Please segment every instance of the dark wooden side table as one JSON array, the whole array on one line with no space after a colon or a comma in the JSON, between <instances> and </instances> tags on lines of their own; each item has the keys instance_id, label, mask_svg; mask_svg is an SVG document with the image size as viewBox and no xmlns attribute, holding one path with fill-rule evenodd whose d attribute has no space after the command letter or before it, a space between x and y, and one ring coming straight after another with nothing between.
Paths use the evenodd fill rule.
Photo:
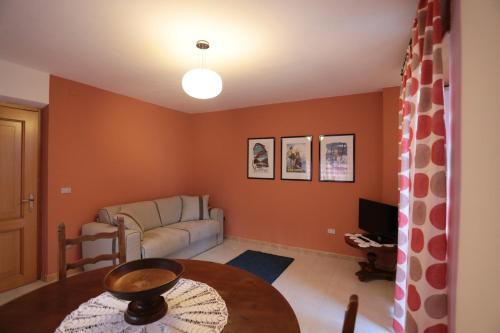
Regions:
<instances>
[{"instance_id":1,"label":"dark wooden side table","mask_svg":"<svg viewBox=\"0 0 500 333\"><path fill-rule=\"evenodd\" d=\"M345 242L352 247L360 250L365 253L367 260L359 262L360 267L360 271L356 272L359 280L364 282L381 279L391 281L395 280L396 270L396 259L397 247L395 244L391 247L384 246L378 247L371 246L367 247L362 247L348 236L346 234L344 237Z\"/></svg>"}]
</instances>

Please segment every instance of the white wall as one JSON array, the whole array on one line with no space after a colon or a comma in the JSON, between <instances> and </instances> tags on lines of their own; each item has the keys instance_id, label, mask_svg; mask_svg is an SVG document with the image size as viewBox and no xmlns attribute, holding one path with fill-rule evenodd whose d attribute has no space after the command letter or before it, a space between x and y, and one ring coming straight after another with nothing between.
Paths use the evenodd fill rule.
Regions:
<instances>
[{"instance_id":1,"label":"white wall","mask_svg":"<svg viewBox=\"0 0 500 333\"><path fill-rule=\"evenodd\" d=\"M5 61L0 59L0 101L26 105L37 107L43 107L49 104L49 73L43 72L19 65Z\"/></svg>"},{"instance_id":2,"label":"white wall","mask_svg":"<svg viewBox=\"0 0 500 333\"><path fill-rule=\"evenodd\" d=\"M483 332L488 333L500 332L500 82L500 66L499 62L500 48L500 0L461 0L458 20L460 24L461 64L461 72L460 87L450 87L459 90L460 120L458 124L460 136L459 151L460 160L459 189L459 212L458 241L456 263L456 272L451 271L450 275L456 273L455 310L455 328L457 333Z\"/></svg>"}]
</instances>

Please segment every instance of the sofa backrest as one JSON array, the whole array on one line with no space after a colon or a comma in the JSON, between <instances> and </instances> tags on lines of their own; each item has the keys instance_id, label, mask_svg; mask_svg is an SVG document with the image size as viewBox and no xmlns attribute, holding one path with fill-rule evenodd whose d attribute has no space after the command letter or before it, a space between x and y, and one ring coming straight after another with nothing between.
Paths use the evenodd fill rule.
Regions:
<instances>
[{"instance_id":1,"label":"sofa backrest","mask_svg":"<svg viewBox=\"0 0 500 333\"><path fill-rule=\"evenodd\" d=\"M159 212L161 222L163 226L179 222L181 218L182 210L182 201L180 196L171 197L154 200Z\"/></svg>"},{"instance_id":2,"label":"sofa backrest","mask_svg":"<svg viewBox=\"0 0 500 333\"><path fill-rule=\"evenodd\" d=\"M182 201L180 196L174 196L165 198L157 199L153 201L146 201L110 206L100 209L98 213L98 218L99 222L111 224L114 223L113 219L116 214L123 213L129 215L140 224L145 231L155 228L179 222L181 218L182 210Z\"/></svg>"},{"instance_id":3,"label":"sofa backrest","mask_svg":"<svg viewBox=\"0 0 500 333\"><path fill-rule=\"evenodd\" d=\"M122 205L119 213L127 215L131 217L138 223L141 225L143 230L146 231L163 226L162 225L156 204L152 201L144 201L142 202L138 202L127 204Z\"/></svg>"},{"instance_id":4,"label":"sofa backrest","mask_svg":"<svg viewBox=\"0 0 500 333\"><path fill-rule=\"evenodd\" d=\"M99 210L99 221L102 222L112 224L114 223L113 219L115 215L119 213L128 215L141 225L142 229L145 231L162 226L157 207L153 201L145 201L141 202L138 202L106 207Z\"/></svg>"}]
</instances>

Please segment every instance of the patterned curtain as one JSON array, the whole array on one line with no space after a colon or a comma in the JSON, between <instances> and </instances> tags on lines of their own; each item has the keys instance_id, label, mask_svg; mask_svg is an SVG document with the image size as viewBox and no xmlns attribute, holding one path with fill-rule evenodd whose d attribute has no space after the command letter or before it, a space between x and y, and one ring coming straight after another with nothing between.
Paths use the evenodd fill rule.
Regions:
<instances>
[{"instance_id":1,"label":"patterned curtain","mask_svg":"<svg viewBox=\"0 0 500 333\"><path fill-rule=\"evenodd\" d=\"M400 131L400 167L399 180L400 184L399 223L397 267L393 329L398 333L447 333L447 290L446 275L447 271L446 160L445 145L443 68L441 49L442 33L439 0L420 0L415 21L412 28L412 41L407 51L407 59L404 70L401 90Z\"/></svg>"}]
</instances>

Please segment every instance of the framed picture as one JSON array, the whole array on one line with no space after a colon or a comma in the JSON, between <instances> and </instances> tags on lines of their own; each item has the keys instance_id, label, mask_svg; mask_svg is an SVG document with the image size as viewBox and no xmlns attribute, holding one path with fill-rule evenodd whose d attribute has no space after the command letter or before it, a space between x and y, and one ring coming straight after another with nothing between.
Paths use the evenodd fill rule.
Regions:
<instances>
[{"instance_id":1,"label":"framed picture","mask_svg":"<svg viewBox=\"0 0 500 333\"><path fill-rule=\"evenodd\" d=\"M281 180L300 180L311 181L312 177L312 136L299 136L295 137L281 137Z\"/></svg>"},{"instance_id":2,"label":"framed picture","mask_svg":"<svg viewBox=\"0 0 500 333\"><path fill-rule=\"evenodd\" d=\"M274 162L275 156L275 138L249 138L247 148L247 178L252 179L275 179Z\"/></svg>"},{"instance_id":3,"label":"framed picture","mask_svg":"<svg viewBox=\"0 0 500 333\"><path fill-rule=\"evenodd\" d=\"M320 154L319 173L319 181L346 182L355 182L355 134L343 134L341 135L321 135L319 138L319 150Z\"/></svg>"}]
</instances>

